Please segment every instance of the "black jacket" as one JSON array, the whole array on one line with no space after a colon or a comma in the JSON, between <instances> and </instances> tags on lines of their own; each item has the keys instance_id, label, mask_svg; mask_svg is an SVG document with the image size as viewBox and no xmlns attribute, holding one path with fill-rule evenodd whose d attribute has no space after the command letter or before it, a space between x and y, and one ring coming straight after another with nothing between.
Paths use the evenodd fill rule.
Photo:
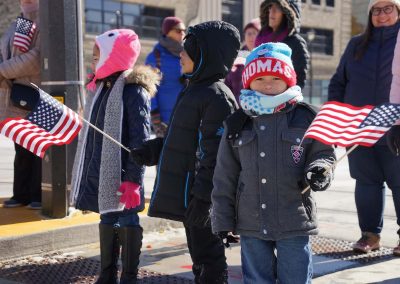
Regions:
<instances>
[{"instance_id":1,"label":"black jacket","mask_svg":"<svg viewBox=\"0 0 400 284\"><path fill-rule=\"evenodd\" d=\"M223 120L236 109L235 99L231 91L222 81L231 68L240 47L239 32L229 24L223 22L213 21L194 26L189 31L197 40L202 56L195 68L198 71L190 76L188 85L180 94L171 117L170 124L159 159L158 168L158 173L153 192L148 213L149 216L166 218L183 222L185 212L191 195L203 200L210 202L212 187L212 180L218 147L223 131Z\"/></svg>"}]
</instances>

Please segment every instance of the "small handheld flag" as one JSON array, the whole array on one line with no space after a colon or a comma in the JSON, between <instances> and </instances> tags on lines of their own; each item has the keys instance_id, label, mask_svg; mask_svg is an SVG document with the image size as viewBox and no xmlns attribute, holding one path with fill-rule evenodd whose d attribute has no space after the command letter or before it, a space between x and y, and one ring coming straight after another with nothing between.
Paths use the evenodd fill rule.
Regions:
<instances>
[{"instance_id":1,"label":"small handheld flag","mask_svg":"<svg viewBox=\"0 0 400 284\"><path fill-rule=\"evenodd\" d=\"M79 132L82 126L82 122L77 113L76 113L63 104L59 102L41 89L36 88L40 95L36 104L26 118L8 118L0 122L0 133L38 156L43 157L47 148L53 145L58 145L69 144L76 136Z\"/></svg>"},{"instance_id":2,"label":"small handheld flag","mask_svg":"<svg viewBox=\"0 0 400 284\"><path fill-rule=\"evenodd\" d=\"M36 30L36 24L33 22L25 18L21 17L17 17L16 24L16 29L15 31L13 45L20 49L23 53L28 51L32 41L34 35Z\"/></svg>"},{"instance_id":3,"label":"small handheld flag","mask_svg":"<svg viewBox=\"0 0 400 284\"><path fill-rule=\"evenodd\" d=\"M370 147L374 145L391 127L400 117L400 105L387 103L375 107L369 105L362 107L356 107L346 104L332 101L324 104L306 132L304 138L312 138L329 145L336 145L344 147L348 147L354 145L360 145Z\"/></svg>"}]
</instances>

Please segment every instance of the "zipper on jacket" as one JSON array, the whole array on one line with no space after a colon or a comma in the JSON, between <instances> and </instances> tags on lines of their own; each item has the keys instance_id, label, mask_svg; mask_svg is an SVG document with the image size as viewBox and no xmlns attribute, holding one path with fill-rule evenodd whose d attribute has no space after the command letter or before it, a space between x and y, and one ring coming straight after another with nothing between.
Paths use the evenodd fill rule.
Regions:
<instances>
[{"instance_id":1,"label":"zipper on jacket","mask_svg":"<svg viewBox=\"0 0 400 284\"><path fill-rule=\"evenodd\" d=\"M187 172L185 187L184 193L185 191L184 200L184 207L187 208L188 206L189 195L188 197L189 191L188 193L189 188L190 172Z\"/></svg>"},{"instance_id":2,"label":"zipper on jacket","mask_svg":"<svg viewBox=\"0 0 400 284\"><path fill-rule=\"evenodd\" d=\"M180 104L183 97L183 96L187 95L185 93L189 86L188 84L182 91L180 95L178 97L176 105L174 108L170 121L169 127L167 129L167 133L164 139L162 149L160 154L159 161L157 167L157 174L154 188L151 197L149 207L152 207L155 197L157 194L159 186L161 173L161 167L163 158L164 150L164 146L166 143L169 137L170 133L170 127L173 123L175 115L176 109L178 108L178 104Z\"/></svg>"}]
</instances>

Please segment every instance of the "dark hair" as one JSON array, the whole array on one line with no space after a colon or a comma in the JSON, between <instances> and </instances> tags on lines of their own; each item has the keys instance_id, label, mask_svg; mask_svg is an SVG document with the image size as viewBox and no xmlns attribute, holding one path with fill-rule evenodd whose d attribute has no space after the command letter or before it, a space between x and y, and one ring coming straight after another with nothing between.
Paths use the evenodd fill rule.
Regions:
<instances>
[{"instance_id":1,"label":"dark hair","mask_svg":"<svg viewBox=\"0 0 400 284\"><path fill-rule=\"evenodd\" d=\"M354 57L356 60L360 60L362 58L366 51L368 47L372 34L373 27L372 20L372 16L371 11L369 14L368 21L367 25L364 31L361 35L359 39L359 43L355 50Z\"/></svg>"},{"instance_id":2,"label":"dark hair","mask_svg":"<svg viewBox=\"0 0 400 284\"><path fill-rule=\"evenodd\" d=\"M372 33L374 27L372 23L372 12L370 11L369 13L367 26L366 27L364 31L361 35L359 39L358 47L356 47L354 54L354 59L356 60L360 60L363 56L368 48L369 43L371 39ZM400 12L399 8L396 7L399 15L400 16ZM399 22L400 17L399 16L398 20Z\"/></svg>"},{"instance_id":3,"label":"dark hair","mask_svg":"<svg viewBox=\"0 0 400 284\"><path fill-rule=\"evenodd\" d=\"M288 20L287 15L283 12L283 8L281 4L278 2L273 2L269 3L265 1L261 4L260 8L260 12L261 30L265 30L272 31L272 29L269 25L269 10L273 3L274 3L279 6L282 11L282 17L283 15L281 22L279 26L275 32L273 32L276 36L278 35L284 30L288 27Z\"/></svg>"}]
</instances>

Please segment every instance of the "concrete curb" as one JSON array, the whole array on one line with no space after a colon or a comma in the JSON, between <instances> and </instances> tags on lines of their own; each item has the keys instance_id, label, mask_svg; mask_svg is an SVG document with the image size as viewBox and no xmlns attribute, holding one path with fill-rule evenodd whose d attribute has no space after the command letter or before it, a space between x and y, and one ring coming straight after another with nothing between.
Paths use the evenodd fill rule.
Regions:
<instances>
[{"instance_id":1,"label":"concrete curb","mask_svg":"<svg viewBox=\"0 0 400 284\"><path fill-rule=\"evenodd\" d=\"M36 254L40 254L53 251L97 242L99 241L98 228L98 222L88 223L88 224L65 227L65 228L51 230L44 232L13 237L0 238L0 253L2 260L12 259ZM157 231L164 230L168 228L179 228L183 227L182 223L173 221L145 216L140 216L141 220L141 225L145 232Z\"/></svg>"}]
</instances>

